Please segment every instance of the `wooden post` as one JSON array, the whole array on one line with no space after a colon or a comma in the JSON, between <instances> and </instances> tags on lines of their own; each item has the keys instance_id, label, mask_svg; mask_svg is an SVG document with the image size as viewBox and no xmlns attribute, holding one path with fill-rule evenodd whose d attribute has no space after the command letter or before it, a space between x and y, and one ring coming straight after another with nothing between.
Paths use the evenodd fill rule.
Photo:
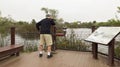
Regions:
<instances>
[{"instance_id":1,"label":"wooden post","mask_svg":"<svg viewBox=\"0 0 120 67\"><path fill-rule=\"evenodd\" d=\"M108 64L111 66L115 65L114 64L114 45L115 39L113 39L108 45L109 49L108 50L109 55L108 58Z\"/></svg>"},{"instance_id":2,"label":"wooden post","mask_svg":"<svg viewBox=\"0 0 120 67\"><path fill-rule=\"evenodd\" d=\"M15 27L11 27L11 45L15 45Z\"/></svg>"},{"instance_id":3,"label":"wooden post","mask_svg":"<svg viewBox=\"0 0 120 67\"><path fill-rule=\"evenodd\" d=\"M55 51L57 47L56 42L56 27L53 27L53 33L52 38L53 40L52 51Z\"/></svg>"},{"instance_id":4,"label":"wooden post","mask_svg":"<svg viewBox=\"0 0 120 67\"><path fill-rule=\"evenodd\" d=\"M98 59L98 44L96 43L91 44L93 45L93 57L94 59Z\"/></svg>"},{"instance_id":5,"label":"wooden post","mask_svg":"<svg viewBox=\"0 0 120 67\"><path fill-rule=\"evenodd\" d=\"M54 49L56 50L57 49L56 38L56 27L54 27L54 45L55 43Z\"/></svg>"},{"instance_id":6,"label":"wooden post","mask_svg":"<svg viewBox=\"0 0 120 67\"><path fill-rule=\"evenodd\" d=\"M96 26L92 26L92 34L94 32L96 28L94 27ZM94 49L95 48L94 43L92 43L92 54Z\"/></svg>"}]
</instances>

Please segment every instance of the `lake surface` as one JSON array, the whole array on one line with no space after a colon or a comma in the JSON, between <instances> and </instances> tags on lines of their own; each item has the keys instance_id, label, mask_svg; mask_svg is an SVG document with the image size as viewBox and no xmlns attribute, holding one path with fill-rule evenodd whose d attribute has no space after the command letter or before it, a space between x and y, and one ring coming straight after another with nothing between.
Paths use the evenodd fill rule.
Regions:
<instances>
[{"instance_id":1,"label":"lake surface","mask_svg":"<svg viewBox=\"0 0 120 67\"><path fill-rule=\"evenodd\" d=\"M90 28L71 28L73 29L69 29L65 30L68 31L66 33L66 37L68 37L72 34L71 33L75 34L76 38L82 40L86 43L90 45L92 43L85 42L84 39L85 39L92 34L92 32ZM39 40L31 40L27 39L27 40L18 35L15 35L15 38L16 44L35 44L39 45ZM108 54L108 46L100 45L98 45L99 49L98 47L98 51L103 53ZM4 40L3 40L5 45L8 44L10 44L10 35L6 37L5 36ZM119 34L116 38L116 41L120 41L120 36ZM1 38L0 37L0 39L1 39Z\"/></svg>"}]
</instances>

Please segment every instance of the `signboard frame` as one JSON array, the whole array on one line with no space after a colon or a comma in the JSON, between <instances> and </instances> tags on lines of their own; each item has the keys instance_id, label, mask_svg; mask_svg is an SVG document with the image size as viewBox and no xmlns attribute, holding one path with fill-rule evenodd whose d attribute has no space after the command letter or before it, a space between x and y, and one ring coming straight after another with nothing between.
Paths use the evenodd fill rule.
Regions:
<instances>
[{"instance_id":1,"label":"signboard frame","mask_svg":"<svg viewBox=\"0 0 120 67\"><path fill-rule=\"evenodd\" d=\"M108 53L110 54L108 55L108 63L110 66L114 66L114 43L115 43L115 38L118 34L120 34L120 27L99 27L97 30L95 30L95 26L92 26L92 31L93 33L87 39L85 39L85 41L92 42L92 53L93 53L93 57L94 59L98 59L98 54L97 53L98 53L98 44L107 45L108 46ZM103 29L105 29L105 28L118 28L116 32L114 32L114 35L112 35L112 37L110 37L110 39L107 42L104 42L104 43L100 42L99 41L97 42L93 40L93 41L89 39L93 36L94 39L94 35L97 35L95 34L96 33L96 31L98 31L98 33L100 28L103 28L103 29L101 29L102 30L102 33L107 32L107 33L104 34L107 35L107 33L109 33L108 31L104 31ZM97 36L100 37L102 39L104 38L103 35L102 36L100 35ZM115 29L116 30L116 29ZM111 31L111 30L110 30ZM94 32L93 31L94 31ZM113 31L112 31L113 32ZM100 36L101 36L101 37ZM103 38L102 38L103 37Z\"/></svg>"},{"instance_id":2,"label":"signboard frame","mask_svg":"<svg viewBox=\"0 0 120 67\"><path fill-rule=\"evenodd\" d=\"M108 45L119 33L120 35L120 27L100 27L96 30L86 39L84 40L86 41L94 43L102 44L103 45Z\"/></svg>"}]
</instances>

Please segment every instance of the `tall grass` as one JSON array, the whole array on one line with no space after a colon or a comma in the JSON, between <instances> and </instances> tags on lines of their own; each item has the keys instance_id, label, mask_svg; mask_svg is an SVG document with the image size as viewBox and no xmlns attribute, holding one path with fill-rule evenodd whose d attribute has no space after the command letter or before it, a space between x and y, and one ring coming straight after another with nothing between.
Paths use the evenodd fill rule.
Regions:
<instances>
[{"instance_id":1,"label":"tall grass","mask_svg":"<svg viewBox=\"0 0 120 67\"><path fill-rule=\"evenodd\" d=\"M60 49L75 50L80 51L88 51L89 46L87 45L85 45L85 43L77 37L77 36L72 29L71 32L69 35L62 37L57 37L57 47Z\"/></svg>"},{"instance_id":2,"label":"tall grass","mask_svg":"<svg viewBox=\"0 0 120 67\"><path fill-rule=\"evenodd\" d=\"M5 38L7 37L3 35L5 34L0 34L0 47L3 47L9 45L9 40L11 39L7 38Z\"/></svg>"},{"instance_id":3,"label":"tall grass","mask_svg":"<svg viewBox=\"0 0 120 67\"><path fill-rule=\"evenodd\" d=\"M0 38L0 47L3 47L4 45L4 39L2 38Z\"/></svg>"},{"instance_id":4,"label":"tall grass","mask_svg":"<svg viewBox=\"0 0 120 67\"><path fill-rule=\"evenodd\" d=\"M22 51L26 52L30 52L37 51L38 50L38 46L36 41L34 40L25 40L24 43L24 50Z\"/></svg>"}]
</instances>

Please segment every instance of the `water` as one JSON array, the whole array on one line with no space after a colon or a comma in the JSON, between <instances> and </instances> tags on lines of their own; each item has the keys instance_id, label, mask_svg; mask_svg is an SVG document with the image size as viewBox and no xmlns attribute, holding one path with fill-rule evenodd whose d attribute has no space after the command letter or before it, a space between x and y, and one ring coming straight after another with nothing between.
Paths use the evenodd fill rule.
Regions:
<instances>
[{"instance_id":1,"label":"water","mask_svg":"<svg viewBox=\"0 0 120 67\"><path fill-rule=\"evenodd\" d=\"M72 28L72 29L67 29L66 31L68 32L66 32L66 37L69 37L70 34L71 34L71 32L73 32L75 35L77 39L79 39L83 41L87 44L91 45L92 44L84 41L84 39L85 39L92 34L92 32L90 28ZM29 40L29 38L27 40L18 35L15 35L15 42L16 44L23 44L23 45L26 45L26 44L36 44L36 45L39 45L39 39L38 40ZM108 54L108 46L104 46L104 45L98 45L98 51L106 54ZM10 35L7 36L7 37L4 38L4 41L5 42L4 45L6 45L6 44L10 45ZM119 35L116 37L116 41L120 41L120 35ZM72 31L73 30L73 31ZM1 38L0 39L1 39Z\"/></svg>"},{"instance_id":2,"label":"water","mask_svg":"<svg viewBox=\"0 0 120 67\"><path fill-rule=\"evenodd\" d=\"M67 29L66 37L67 35L68 37L71 33L73 29L74 33L78 39L83 40L87 38L91 33L92 32L91 29L87 28L76 28L78 29L74 28L72 29Z\"/></svg>"}]
</instances>

